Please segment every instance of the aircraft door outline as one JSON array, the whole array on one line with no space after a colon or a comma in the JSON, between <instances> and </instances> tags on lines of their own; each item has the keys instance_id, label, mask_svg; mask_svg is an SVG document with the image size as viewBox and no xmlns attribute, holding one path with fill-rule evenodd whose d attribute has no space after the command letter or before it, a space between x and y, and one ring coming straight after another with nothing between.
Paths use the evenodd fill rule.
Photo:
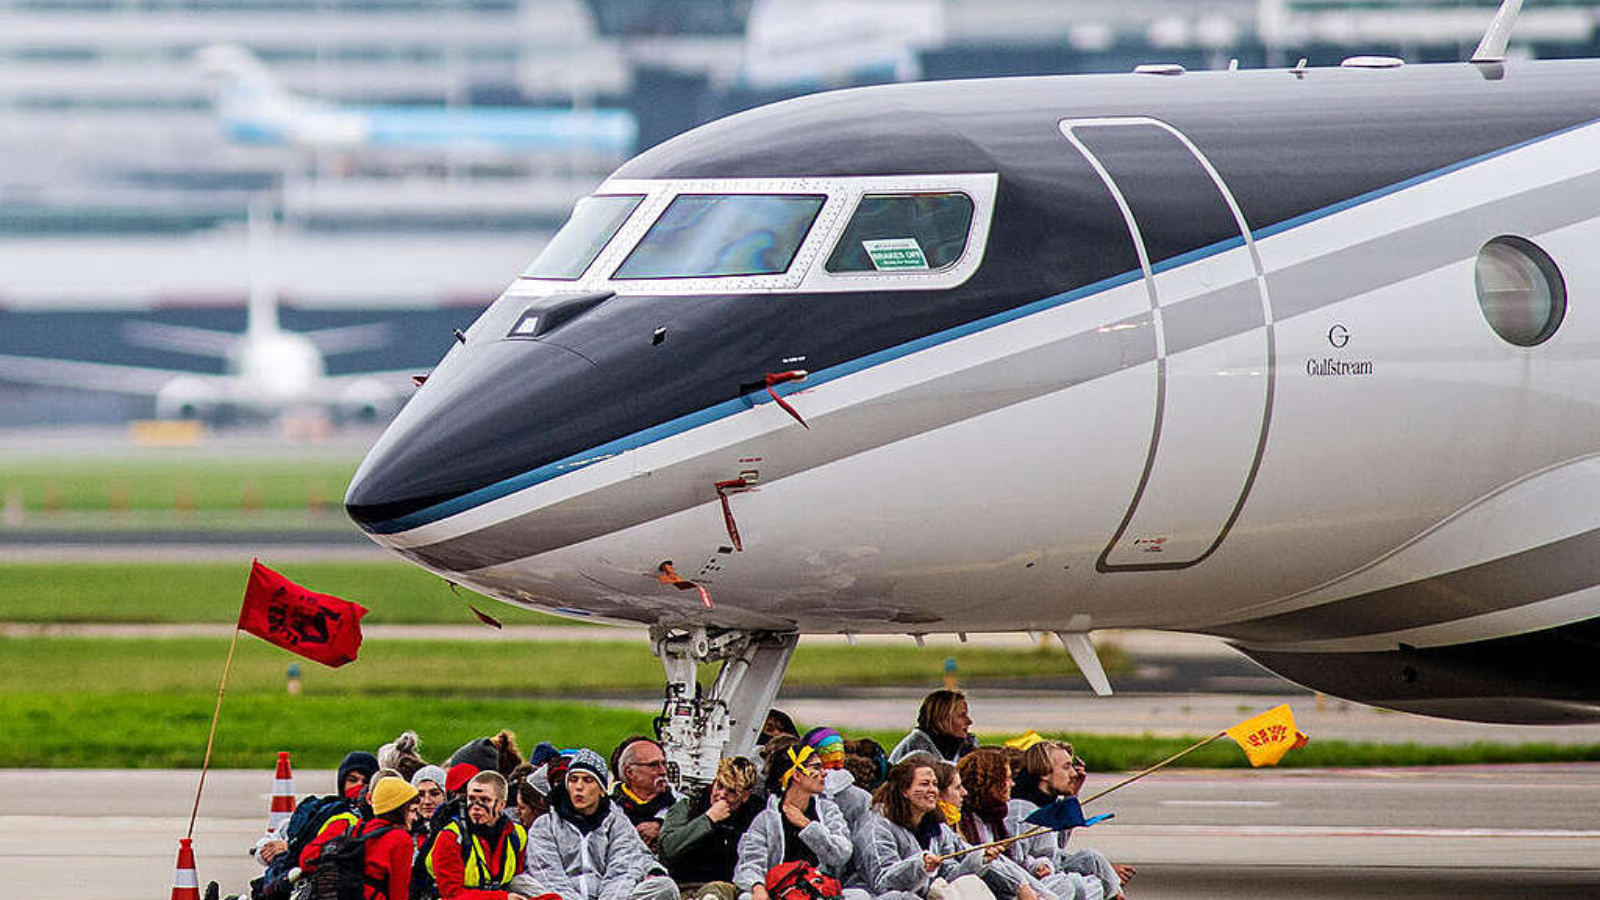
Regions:
<instances>
[{"instance_id":1,"label":"aircraft door outline","mask_svg":"<svg viewBox=\"0 0 1600 900\"><path fill-rule=\"evenodd\" d=\"M1146 461L1125 515L1095 562L1098 572L1179 570L1197 565L1216 552L1239 518L1259 471L1268 438L1275 391L1276 355L1274 321L1263 266L1251 232L1234 195L1204 153L1178 129L1150 116L1061 120L1059 130L1102 180L1124 217L1144 277L1156 347L1155 413ZM1225 206L1243 248L1242 261L1232 261L1240 282L1253 281L1251 304L1259 303L1259 327L1233 338L1201 346L1186 345L1171 314L1175 307L1171 282L1163 289L1164 266L1155 261L1133 204L1109 165L1117 160L1090 147L1097 129L1123 129L1124 137L1143 129L1149 140L1175 142L1197 166ZM1198 390L1221 390L1227 414L1220 425L1196 419L1200 406L1174 403L1175 394ZM1231 364L1245 361L1239 373L1259 378L1259 394L1246 378L1227 385L1215 379L1215 367L1224 360ZM1220 293L1189 299L1209 306ZM1225 247L1211 259L1222 260L1233 250ZM1181 173L1166 170L1162 179L1178 179Z\"/></svg>"}]
</instances>

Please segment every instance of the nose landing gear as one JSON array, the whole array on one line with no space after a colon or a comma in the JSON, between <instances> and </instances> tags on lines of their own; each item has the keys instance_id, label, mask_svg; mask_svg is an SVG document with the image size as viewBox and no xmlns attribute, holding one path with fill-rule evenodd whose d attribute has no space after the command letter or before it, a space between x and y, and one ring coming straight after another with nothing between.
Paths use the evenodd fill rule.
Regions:
<instances>
[{"instance_id":1,"label":"nose landing gear","mask_svg":"<svg viewBox=\"0 0 1600 900\"><path fill-rule=\"evenodd\" d=\"M655 725L669 764L669 778L680 787L711 784L722 756L748 754L753 748L800 636L792 632L750 631L655 626L651 631L652 650L662 661L667 678L663 710ZM708 693L703 692L696 677L697 666L715 662L723 664Z\"/></svg>"}]
</instances>

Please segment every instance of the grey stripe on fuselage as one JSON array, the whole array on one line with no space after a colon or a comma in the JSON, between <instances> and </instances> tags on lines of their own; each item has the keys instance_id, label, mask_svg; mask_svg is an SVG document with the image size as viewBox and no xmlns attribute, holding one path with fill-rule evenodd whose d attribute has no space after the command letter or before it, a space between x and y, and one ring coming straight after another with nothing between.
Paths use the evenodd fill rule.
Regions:
<instances>
[{"instance_id":1,"label":"grey stripe on fuselage","mask_svg":"<svg viewBox=\"0 0 1600 900\"><path fill-rule=\"evenodd\" d=\"M1392 632L1447 622L1536 603L1600 584L1593 561L1600 555L1600 528L1460 570L1290 612L1207 629L1208 633L1248 643L1353 637Z\"/></svg>"},{"instance_id":2,"label":"grey stripe on fuselage","mask_svg":"<svg viewBox=\"0 0 1600 900\"><path fill-rule=\"evenodd\" d=\"M1234 284L1184 302L1162 308L1163 325L1167 340L1167 352L1170 356L1261 327L1265 324L1260 291L1253 279Z\"/></svg>"},{"instance_id":3,"label":"grey stripe on fuselage","mask_svg":"<svg viewBox=\"0 0 1600 900\"><path fill-rule=\"evenodd\" d=\"M1379 236L1267 274L1275 318L1280 320L1316 311L1340 300L1396 283L1472 255L1490 238L1505 234L1534 235L1565 227L1595 215L1594 194L1600 191L1600 172L1594 172L1465 209L1450 216ZM1463 246L1462 234L1481 236L1473 246ZM1338 296L1328 293L1337 284Z\"/></svg>"},{"instance_id":4,"label":"grey stripe on fuselage","mask_svg":"<svg viewBox=\"0 0 1600 900\"><path fill-rule=\"evenodd\" d=\"M762 471L765 483L930 430L1108 375L1155 359L1153 338L1148 327L1121 328L1117 325L1148 325L1147 315L1085 331L999 362L1008 388L995 385L990 366L939 377L876 402L811 420L812 434L803 445L783 448L784 465ZM1600 173L1592 173L1491 202L1267 273L1276 321L1315 312L1353 296L1424 273L1471 256L1478 245L1464 246L1460 234L1543 233L1584 219L1592 214L1591 193L1600 191ZM705 484L658 487L664 479L633 479L614 507L590 494L444 541L398 551L421 562L455 571L470 571L538 554L707 503ZM1189 349L1261 326L1260 300L1252 283L1239 282L1164 309L1167 339L1176 348ZM743 455L764 455L758 444ZM1253 302L1253 315L1243 308Z\"/></svg>"}]
</instances>

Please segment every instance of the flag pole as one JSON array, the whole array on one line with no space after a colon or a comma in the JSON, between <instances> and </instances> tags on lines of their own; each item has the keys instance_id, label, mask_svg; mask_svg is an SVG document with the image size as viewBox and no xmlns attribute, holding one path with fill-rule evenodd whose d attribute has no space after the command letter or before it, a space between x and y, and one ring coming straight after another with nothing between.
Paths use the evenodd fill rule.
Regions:
<instances>
[{"instance_id":1,"label":"flag pole","mask_svg":"<svg viewBox=\"0 0 1600 900\"><path fill-rule=\"evenodd\" d=\"M220 679L218 692L195 799L188 828L187 837L192 839L194 827L212 752L216 730L220 714L220 709L239 636L239 629L235 627L224 668Z\"/></svg>"},{"instance_id":2,"label":"flag pole","mask_svg":"<svg viewBox=\"0 0 1600 900\"><path fill-rule=\"evenodd\" d=\"M1081 801L1085 805L1099 798L1148 775L1174 762L1182 757L1226 736L1226 730L1206 738L1167 758Z\"/></svg>"},{"instance_id":3,"label":"flag pole","mask_svg":"<svg viewBox=\"0 0 1600 900\"><path fill-rule=\"evenodd\" d=\"M1013 836L970 846L935 857L940 862L962 856L975 851L982 850L997 846L1005 846L1018 841L1052 831L1052 829L1039 827L1029 831Z\"/></svg>"},{"instance_id":4,"label":"flag pole","mask_svg":"<svg viewBox=\"0 0 1600 900\"><path fill-rule=\"evenodd\" d=\"M1227 735L1225 731L1206 738L1163 760L1081 801L1080 805L1088 803L1142 778ZM1015 842L1053 831L1054 829L1039 827L1023 833L971 846L937 857L940 862L976 851L996 846L1007 846Z\"/></svg>"}]
</instances>

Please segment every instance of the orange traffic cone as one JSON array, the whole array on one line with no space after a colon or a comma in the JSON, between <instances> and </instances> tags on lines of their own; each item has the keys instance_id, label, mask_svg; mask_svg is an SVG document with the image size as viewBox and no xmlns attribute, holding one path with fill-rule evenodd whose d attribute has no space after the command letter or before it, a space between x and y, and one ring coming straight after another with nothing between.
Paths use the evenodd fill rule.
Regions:
<instances>
[{"instance_id":1,"label":"orange traffic cone","mask_svg":"<svg viewBox=\"0 0 1600 900\"><path fill-rule=\"evenodd\" d=\"M170 900L200 900L198 880L191 838L180 839L180 844Z\"/></svg>"},{"instance_id":2,"label":"orange traffic cone","mask_svg":"<svg viewBox=\"0 0 1600 900\"><path fill-rule=\"evenodd\" d=\"M292 816L296 805L293 778L289 760L291 754L286 751L278 751L277 760L267 826L267 832L273 833Z\"/></svg>"}]
</instances>

